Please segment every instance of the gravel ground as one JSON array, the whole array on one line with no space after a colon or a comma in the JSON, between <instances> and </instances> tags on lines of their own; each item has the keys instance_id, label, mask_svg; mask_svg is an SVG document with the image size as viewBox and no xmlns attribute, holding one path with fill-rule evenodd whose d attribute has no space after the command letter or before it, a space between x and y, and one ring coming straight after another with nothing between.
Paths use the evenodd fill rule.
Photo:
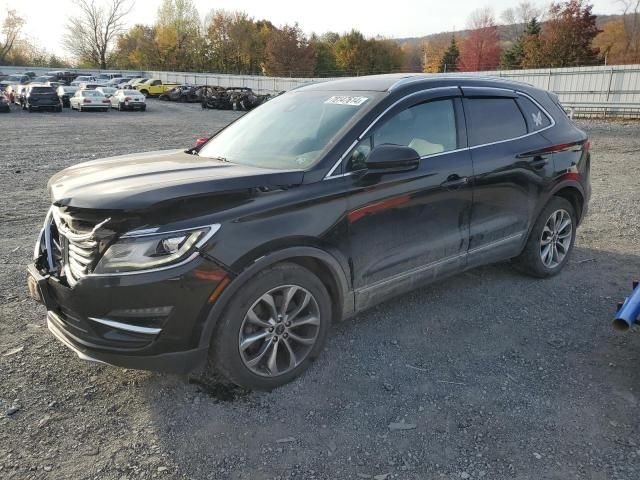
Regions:
<instances>
[{"instance_id":1,"label":"gravel ground","mask_svg":"<svg viewBox=\"0 0 640 480\"><path fill-rule=\"evenodd\" d=\"M148 112L33 114L17 111L0 116L2 130L0 183L5 201L0 209L0 479L286 479L631 479L640 479L640 368L640 338L637 331L619 335L609 327L615 303L629 293L631 280L640 278L640 162L640 123L582 122L592 139L594 191L589 216L579 231L575 253L562 275L544 281L518 275L507 263L480 268L410 293L333 327L325 353L302 378L272 393L247 393L192 384L186 378L87 364L50 336L44 325L44 309L27 298L25 271L35 237L48 206L45 182L57 170L83 160L123 153L185 146L237 117L235 112L201 111L199 105L150 103Z\"/></svg>"}]
</instances>

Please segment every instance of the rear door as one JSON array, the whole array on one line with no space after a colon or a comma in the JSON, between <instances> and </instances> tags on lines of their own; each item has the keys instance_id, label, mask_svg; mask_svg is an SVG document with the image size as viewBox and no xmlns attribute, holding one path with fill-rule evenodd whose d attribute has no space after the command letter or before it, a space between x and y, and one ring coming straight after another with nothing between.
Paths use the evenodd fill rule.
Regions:
<instances>
[{"instance_id":1,"label":"rear door","mask_svg":"<svg viewBox=\"0 0 640 480\"><path fill-rule=\"evenodd\" d=\"M465 116L473 168L473 185L474 198L470 221L469 266L510 258L519 254L528 234L541 193L552 179L553 167L550 155L529 154L544 148L549 143L540 133L551 125L551 118L525 94L502 88L463 87ZM525 113L522 106L537 107Z\"/></svg>"},{"instance_id":2,"label":"rear door","mask_svg":"<svg viewBox=\"0 0 640 480\"><path fill-rule=\"evenodd\" d=\"M397 104L379 120L347 157L344 169L349 192L348 203L348 220L357 309L361 309L388 297L450 272L463 269L466 261L472 195L468 180L473 173L469 151L465 147L464 125L459 88L452 87L435 91L427 91ZM415 171L382 174L367 171L364 162L371 149L384 144L404 145L415 149L421 156L421 163Z\"/></svg>"}]
</instances>

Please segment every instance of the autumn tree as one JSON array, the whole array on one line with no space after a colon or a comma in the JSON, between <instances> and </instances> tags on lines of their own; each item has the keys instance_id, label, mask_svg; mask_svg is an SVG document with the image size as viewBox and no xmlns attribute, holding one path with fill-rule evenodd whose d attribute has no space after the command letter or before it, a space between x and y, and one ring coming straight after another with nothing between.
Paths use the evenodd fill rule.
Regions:
<instances>
[{"instance_id":1,"label":"autumn tree","mask_svg":"<svg viewBox=\"0 0 640 480\"><path fill-rule=\"evenodd\" d=\"M440 70L441 62L450 44L450 41L448 37L443 35L437 35L439 36L432 37L425 41L422 46L423 56L423 71L426 73L438 73Z\"/></svg>"},{"instance_id":2,"label":"autumn tree","mask_svg":"<svg viewBox=\"0 0 640 480\"><path fill-rule=\"evenodd\" d=\"M401 68L403 72L421 72L423 69L423 53L421 47L415 43L403 42L400 46L403 58L403 63Z\"/></svg>"},{"instance_id":3,"label":"autumn tree","mask_svg":"<svg viewBox=\"0 0 640 480\"><path fill-rule=\"evenodd\" d=\"M529 38L524 45L525 54L522 67L529 68L554 67L564 67L594 64L598 62L598 49L593 47L592 43L599 31L596 25L596 16L592 14L592 6L581 0L569 0L564 4L552 4L549 10L547 20L539 36Z\"/></svg>"},{"instance_id":4,"label":"autumn tree","mask_svg":"<svg viewBox=\"0 0 640 480\"><path fill-rule=\"evenodd\" d=\"M622 7L622 19L608 22L604 25L602 31L598 34L594 40L594 46L600 50L600 54L606 63L613 64L617 64L636 63L640 62L640 0L618 0Z\"/></svg>"},{"instance_id":5,"label":"autumn tree","mask_svg":"<svg viewBox=\"0 0 640 480\"><path fill-rule=\"evenodd\" d=\"M477 10L471 14L469 23L470 31L461 43L460 52L460 57L458 65L460 71L472 71L491 70L497 68L500 61L500 49L498 31L492 11L488 8Z\"/></svg>"},{"instance_id":6,"label":"autumn tree","mask_svg":"<svg viewBox=\"0 0 640 480\"><path fill-rule=\"evenodd\" d=\"M309 44L313 47L316 57L316 61L314 71L314 77L340 76L343 72L338 66L335 51L335 45L340 37L339 33L329 32L322 35L312 34L309 40Z\"/></svg>"},{"instance_id":7,"label":"autumn tree","mask_svg":"<svg viewBox=\"0 0 640 480\"><path fill-rule=\"evenodd\" d=\"M157 53L160 66L164 69L178 70L179 71L197 68L199 60L200 36L200 19L199 14L192 0L163 0L158 10L157 20L155 26Z\"/></svg>"},{"instance_id":8,"label":"autumn tree","mask_svg":"<svg viewBox=\"0 0 640 480\"><path fill-rule=\"evenodd\" d=\"M99 6L95 0L74 0L79 14L69 19L67 25L67 32L63 38L63 43L66 49L81 60L103 69L107 68L109 55L117 37L125 30L124 18L131 11L132 3L128 0L109 0L105 6Z\"/></svg>"},{"instance_id":9,"label":"autumn tree","mask_svg":"<svg viewBox=\"0 0 640 480\"><path fill-rule=\"evenodd\" d=\"M286 25L279 29L273 30L267 42L264 68L266 75L279 76L312 76L315 65L315 53L313 47L310 46L305 36L297 24L290 26Z\"/></svg>"},{"instance_id":10,"label":"autumn tree","mask_svg":"<svg viewBox=\"0 0 640 480\"><path fill-rule=\"evenodd\" d=\"M206 27L206 53L209 67L215 71L230 73L259 73L264 62L266 43L271 33L275 28L271 22L264 20L256 22L244 12L230 12L223 10L215 10L210 13L205 21Z\"/></svg>"},{"instance_id":11,"label":"autumn tree","mask_svg":"<svg viewBox=\"0 0 640 480\"><path fill-rule=\"evenodd\" d=\"M517 69L522 68L525 55L525 42L537 39L541 31L541 26L536 17L532 17L528 22L523 33L517 38L509 48L503 50L500 65L501 68L506 69Z\"/></svg>"},{"instance_id":12,"label":"autumn tree","mask_svg":"<svg viewBox=\"0 0 640 480\"><path fill-rule=\"evenodd\" d=\"M5 64L8 56L16 43L20 34L21 30L25 23L25 20L17 14L16 10L7 10L6 14L0 25L1 25L0 32L1 32L0 41L0 64Z\"/></svg>"},{"instance_id":13,"label":"autumn tree","mask_svg":"<svg viewBox=\"0 0 640 480\"><path fill-rule=\"evenodd\" d=\"M118 37L115 50L112 59L113 63L119 68L126 69L152 69L161 68L158 59L158 47L156 43L156 28L144 25L135 25L128 31Z\"/></svg>"},{"instance_id":14,"label":"autumn tree","mask_svg":"<svg viewBox=\"0 0 640 480\"><path fill-rule=\"evenodd\" d=\"M458 71L458 65L460 53L455 37L452 35L450 43L444 54L441 59L438 71L441 73L452 72Z\"/></svg>"},{"instance_id":15,"label":"autumn tree","mask_svg":"<svg viewBox=\"0 0 640 480\"><path fill-rule=\"evenodd\" d=\"M524 0L514 7L508 8L503 11L500 16L503 24L503 34L502 39L509 44L513 44L524 35L528 25L532 19L541 17L543 11L537 6L528 0Z\"/></svg>"}]
</instances>

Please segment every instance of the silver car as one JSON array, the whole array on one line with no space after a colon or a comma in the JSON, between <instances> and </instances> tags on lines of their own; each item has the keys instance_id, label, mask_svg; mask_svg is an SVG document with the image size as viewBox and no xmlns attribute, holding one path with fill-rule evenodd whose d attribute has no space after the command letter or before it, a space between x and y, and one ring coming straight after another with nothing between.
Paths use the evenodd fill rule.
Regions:
<instances>
[{"instance_id":1,"label":"silver car","mask_svg":"<svg viewBox=\"0 0 640 480\"><path fill-rule=\"evenodd\" d=\"M111 107L116 108L121 111L124 110L137 110L146 111L146 97L136 90L126 89L119 89L110 98Z\"/></svg>"}]
</instances>

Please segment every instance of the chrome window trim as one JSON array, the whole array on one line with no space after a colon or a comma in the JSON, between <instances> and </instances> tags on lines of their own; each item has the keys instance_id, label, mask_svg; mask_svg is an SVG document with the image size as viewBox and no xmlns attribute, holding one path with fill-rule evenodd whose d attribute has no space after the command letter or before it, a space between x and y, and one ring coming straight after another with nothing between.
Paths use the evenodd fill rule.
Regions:
<instances>
[{"instance_id":1,"label":"chrome window trim","mask_svg":"<svg viewBox=\"0 0 640 480\"><path fill-rule=\"evenodd\" d=\"M138 326L120 322L112 320L93 317L87 317L91 320L98 323L114 328L130 332L146 334L151 335L156 335L162 331L162 328L157 328Z\"/></svg>"},{"instance_id":2,"label":"chrome window trim","mask_svg":"<svg viewBox=\"0 0 640 480\"><path fill-rule=\"evenodd\" d=\"M348 176L353 172L349 172L333 176L331 175L338 167L344 159L351 151L375 125L385 114L400 103L413 97L418 96L427 92L457 89L459 92L459 87L454 86L443 87L429 88L411 93L397 100L378 115L356 139L332 167L329 172L325 175L324 180Z\"/></svg>"},{"instance_id":3,"label":"chrome window trim","mask_svg":"<svg viewBox=\"0 0 640 480\"><path fill-rule=\"evenodd\" d=\"M550 125L542 129L527 133L517 137L471 146L464 147L457 149L421 157L421 160L427 158L450 153L479 148L517 140L540 133L554 127L556 124L555 120L539 102L529 95L516 89L512 89L499 87L487 87L469 86L464 88L469 89L496 90L513 92L517 95L525 97L534 103L545 115L550 120ZM365 129L340 157L325 176L322 180L327 180L349 176L356 172L350 172L334 175L332 174L356 145L387 112L398 104L405 100L424 92L455 88L459 88L461 86L440 87L422 90L415 92L403 97L395 102L374 119L370 125Z\"/></svg>"}]
</instances>

